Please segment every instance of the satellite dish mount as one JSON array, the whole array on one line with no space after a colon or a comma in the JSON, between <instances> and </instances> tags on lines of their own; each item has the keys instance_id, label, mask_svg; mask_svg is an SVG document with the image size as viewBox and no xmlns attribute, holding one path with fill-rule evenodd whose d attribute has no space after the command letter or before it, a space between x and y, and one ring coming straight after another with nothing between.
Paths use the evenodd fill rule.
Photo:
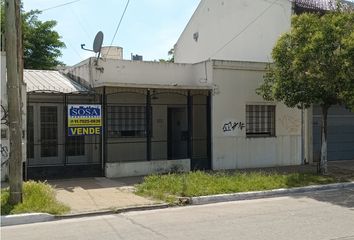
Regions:
<instances>
[{"instance_id":1,"label":"satellite dish mount","mask_svg":"<svg viewBox=\"0 0 354 240\"><path fill-rule=\"evenodd\" d=\"M103 42L103 38L104 36L102 31L100 31L96 34L93 44L93 50L85 48L84 49L85 45L86 44L81 44L81 49L88 51L89 51L93 52L98 53L97 60L99 59L101 52L101 50Z\"/></svg>"}]
</instances>

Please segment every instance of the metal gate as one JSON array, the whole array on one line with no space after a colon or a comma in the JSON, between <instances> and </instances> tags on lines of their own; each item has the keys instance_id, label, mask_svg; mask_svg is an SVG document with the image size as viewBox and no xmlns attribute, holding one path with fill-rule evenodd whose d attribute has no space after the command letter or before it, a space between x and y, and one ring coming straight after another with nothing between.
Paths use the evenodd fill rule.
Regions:
<instances>
[{"instance_id":1,"label":"metal gate","mask_svg":"<svg viewBox=\"0 0 354 240\"><path fill-rule=\"evenodd\" d=\"M28 95L27 108L27 159L25 171L27 179L42 179L65 178L99 176L103 176L102 147L102 137L94 135L92 136L68 136L67 123L67 104L102 104L102 99L101 95L92 93L74 93L70 94L54 93L49 94L45 93L33 93Z\"/></svg>"},{"instance_id":2,"label":"metal gate","mask_svg":"<svg viewBox=\"0 0 354 240\"><path fill-rule=\"evenodd\" d=\"M104 92L105 96L104 108L106 109L106 114L105 123L106 127L105 150L105 161L109 163L155 161L164 160L191 159L191 170L203 170L211 168L211 157L210 139L211 135L210 126L210 98L209 91L188 90L146 89L105 88Z\"/></svg>"},{"instance_id":3,"label":"metal gate","mask_svg":"<svg viewBox=\"0 0 354 240\"><path fill-rule=\"evenodd\" d=\"M333 106L329 109L328 116L328 161L343 160L354 160L354 113L348 110L341 106ZM313 111L313 137L314 161L320 161L321 143L321 111L320 107L316 106Z\"/></svg>"}]
</instances>

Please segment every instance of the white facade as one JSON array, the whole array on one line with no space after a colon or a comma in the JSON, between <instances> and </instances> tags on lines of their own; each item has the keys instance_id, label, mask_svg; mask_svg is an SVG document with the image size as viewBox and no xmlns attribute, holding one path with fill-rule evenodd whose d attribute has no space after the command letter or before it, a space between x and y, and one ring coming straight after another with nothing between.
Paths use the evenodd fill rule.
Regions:
<instances>
[{"instance_id":1,"label":"white facade","mask_svg":"<svg viewBox=\"0 0 354 240\"><path fill-rule=\"evenodd\" d=\"M194 132L194 137L200 139L194 146L193 151L194 155L206 155L207 143L206 131L203 131L206 126L206 99L212 88L212 62L206 62L195 64L181 64L137 61L114 59L100 59L97 63L95 57L82 62L71 68L66 70L67 75L83 84L88 85L98 93L105 95L107 110L107 127L108 131L105 150L105 176L110 177L117 177L134 176L175 171L189 171L193 163L187 155L187 139L181 136L188 132L187 119L188 112L187 101L189 93L197 95L193 98L196 105L193 110L194 120L193 124ZM109 117L118 115L112 112L117 107L127 106L133 109L146 106L147 91L151 93L151 159L147 161L147 139L145 134L131 137L115 136L109 133L113 120ZM170 134L175 135L179 140L171 144ZM175 133L168 132L174 125ZM171 121L171 110L175 112ZM120 115L124 115L123 110L120 110ZM171 156L174 151L177 155ZM130 118L135 115L130 114Z\"/></svg>"},{"instance_id":2,"label":"white facade","mask_svg":"<svg viewBox=\"0 0 354 240\"><path fill-rule=\"evenodd\" d=\"M181 64L125 60L111 59L98 60L97 65L96 64L96 58L90 58L70 68L65 70L66 74L82 84L87 85L94 88L106 86L114 87L161 88L186 89L210 89L212 85L212 81L211 76L212 70L210 62L206 62L194 64Z\"/></svg>"},{"instance_id":3,"label":"white facade","mask_svg":"<svg viewBox=\"0 0 354 240\"><path fill-rule=\"evenodd\" d=\"M202 0L177 42L175 46L175 62L180 63L194 63L204 61L210 59L243 61L271 62L271 51L276 41L280 35L290 29L290 22L292 11L292 3L288 0L271 1L267 0Z\"/></svg>"},{"instance_id":4,"label":"white facade","mask_svg":"<svg viewBox=\"0 0 354 240\"><path fill-rule=\"evenodd\" d=\"M256 94L255 90L262 84L266 63L258 63L227 61L214 61L213 81L215 88L212 100L212 153L212 165L214 170L225 169L233 169L295 165L301 165L301 111L297 109L291 109L280 103L266 102L261 97ZM247 125L246 112L246 104L255 105L275 105L275 137L246 137L246 127L231 134L223 132L223 126L230 121L241 122Z\"/></svg>"},{"instance_id":5,"label":"white facade","mask_svg":"<svg viewBox=\"0 0 354 240\"><path fill-rule=\"evenodd\" d=\"M256 94L256 89L261 85L265 71L266 63L212 60L194 64L179 64L148 62L136 62L132 61L107 59L95 65L94 59L89 59L74 67L67 70L71 77L92 86L102 93L102 87L106 86L106 94L117 92L125 88L130 91L135 88L144 90L142 89L163 89L176 91L184 89L203 89L212 91L211 104L211 165L213 170L284 166L301 164L301 111L297 109L291 109L280 103L266 102ZM146 149L146 143L142 142L131 147L127 145L117 146L108 144L108 159L128 158L135 159L141 159L142 163L128 162L106 163L106 175L112 177L153 173L157 167L161 172L171 167L166 165L169 160L152 161L152 163L147 163L143 160ZM246 117L246 105L268 105L275 106L275 135L267 137L254 137L246 136L246 127L248 123ZM165 106L153 107L153 116L159 119L157 123L153 121L153 129L158 131L153 134L153 140L165 140L166 132L160 130L163 122L166 130L167 105ZM223 126L230 121L243 123L245 127L230 134L223 131ZM132 99L122 94L118 102L134 102L143 104L145 100L144 96ZM166 160L165 144L153 146L153 152ZM166 103L177 104L177 99L169 98ZM186 163L186 159L182 165L184 170L188 170ZM118 141L108 139L108 143ZM108 105L110 100L113 96L108 98ZM127 141L123 139L117 142Z\"/></svg>"}]
</instances>

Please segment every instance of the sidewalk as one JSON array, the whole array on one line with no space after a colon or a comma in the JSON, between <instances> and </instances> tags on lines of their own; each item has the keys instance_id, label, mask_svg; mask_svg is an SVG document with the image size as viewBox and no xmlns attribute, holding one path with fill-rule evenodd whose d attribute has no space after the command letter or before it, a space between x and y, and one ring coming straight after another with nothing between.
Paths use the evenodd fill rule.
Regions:
<instances>
[{"instance_id":1,"label":"sidewalk","mask_svg":"<svg viewBox=\"0 0 354 240\"><path fill-rule=\"evenodd\" d=\"M338 179L338 180L347 181L354 181L354 160L348 160L346 161L328 161L328 175L332 176ZM291 173L298 172L305 173L307 172L312 173L316 173L318 169L318 164L317 162L310 165L288 166L275 167L263 168L241 169L239 171L245 172L260 171L270 172L287 173ZM232 171L234 170L229 170Z\"/></svg>"},{"instance_id":2,"label":"sidewalk","mask_svg":"<svg viewBox=\"0 0 354 240\"><path fill-rule=\"evenodd\" d=\"M142 178L133 178L124 178L118 179L96 178L74 179L47 181L56 189L57 195L57 199L72 208L70 214L79 214L91 212L97 212L107 210L115 210L121 208L140 206L147 206L161 203L161 202L138 196L133 193L133 185L142 181Z\"/></svg>"}]
</instances>

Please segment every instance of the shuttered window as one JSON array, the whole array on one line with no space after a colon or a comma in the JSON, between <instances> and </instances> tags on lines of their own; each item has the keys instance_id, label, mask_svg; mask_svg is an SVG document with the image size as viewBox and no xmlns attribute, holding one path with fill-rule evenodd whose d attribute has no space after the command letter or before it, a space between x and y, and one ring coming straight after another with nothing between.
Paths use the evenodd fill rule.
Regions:
<instances>
[{"instance_id":1,"label":"shuttered window","mask_svg":"<svg viewBox=\"0 0 354 240\"><path fill-rule=\"evenodd\" d=\"M108 106L107 109L108 133L108 137L146 137L146 107L142 106Z\"/></svg>"},{"instance_id":2,"label":"shuttered window","mask_svg":"<svg viewBox=\"0 0 354 240\"><path fill-rule=\"evenodd\" d=\"M246 136L249 137L271 137L275 136L275 106L273 105L246 105Z\"/></svg>"}]
</instances>

